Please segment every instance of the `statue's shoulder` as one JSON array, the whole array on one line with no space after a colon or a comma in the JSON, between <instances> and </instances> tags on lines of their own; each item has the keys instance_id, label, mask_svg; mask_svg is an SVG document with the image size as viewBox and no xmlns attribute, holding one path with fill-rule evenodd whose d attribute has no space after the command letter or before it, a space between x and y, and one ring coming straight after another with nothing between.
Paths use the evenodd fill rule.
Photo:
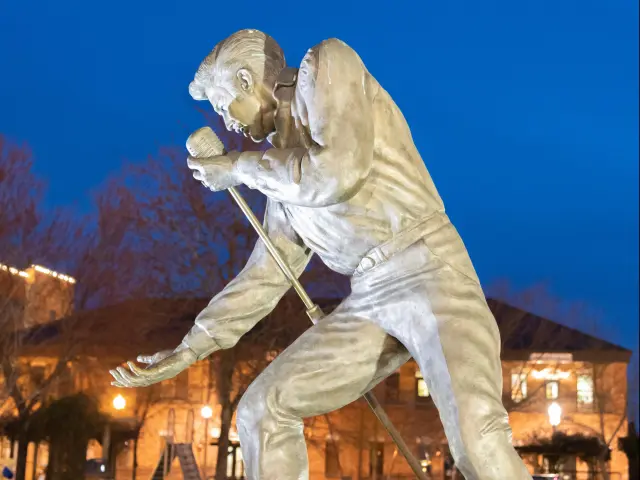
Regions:
<instances>
[{"instance_id":1,"label":"statue's shoulder","mask_svg":"<svg viewBox=\"0 0 640 480\"><path fill-rule=\"evenodd\" d=\"M341 68L352 66L358 69L363 66L363 62L357 53L348 44L341 40L336 38L331 38L321 42L308 50L301 63L299 70L299 79L307 78L316 78L319 71L331 64L336 64L341 65Z\"/></svg>"},{"instance_id":2,"label":"statue's shoulder","mask_svg":"<svg viewBox=\"0 0 640 480\"><path fill-rule=\"evenodd\" d=\"M305 58L308 56L314 56L317 58L320 56L356 56L359 60L359 57L355 51L345 42L337 38L331 38L325 40L308 50Z\"/></svg>"}]
</instances>

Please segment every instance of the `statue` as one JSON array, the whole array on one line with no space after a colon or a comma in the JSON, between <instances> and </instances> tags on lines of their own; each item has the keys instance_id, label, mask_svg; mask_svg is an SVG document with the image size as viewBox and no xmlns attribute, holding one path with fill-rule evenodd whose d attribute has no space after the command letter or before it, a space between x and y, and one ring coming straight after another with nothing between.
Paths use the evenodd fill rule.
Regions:
<instances>
[{"instance_id":1,"label":"statue","mask_svg":"<svg viewBox=\"0 0 640 480\"><path fill-rule=\"evenodd\" d=\"M248 480L277 480L309 478L302 418L328 413L354 401L413 357L419 366L439 413L456 465L468 480L532 479L512 445L508 417L501 400L502 384L499 331L463 242L445 212L444 205L413 142L408 125L398 107L368 71L355 51L338 39L327 40L309 50L298 69L287 68L282 50L272 38L256 30L241 30L219 43L201 64L189 89L193 99L209 101L228 127L258 142L267 139L274 147L264 152L231 152L213 158L188 158L194 177L215 192L244 184L268 196L264 226L269 236L296 275L300 275L315 252L333 271L350 276L352 293L332 313L309 329L267 367L248 389L238 406L237 423ZM133 363L111 371L117 387L143 387L169 378L217 350L230 348L274 307L291 286L259 240L245 268L199 313L194 326L175 350L137 359L149 366L144 370Z\"/></svg>"}]
</instances>

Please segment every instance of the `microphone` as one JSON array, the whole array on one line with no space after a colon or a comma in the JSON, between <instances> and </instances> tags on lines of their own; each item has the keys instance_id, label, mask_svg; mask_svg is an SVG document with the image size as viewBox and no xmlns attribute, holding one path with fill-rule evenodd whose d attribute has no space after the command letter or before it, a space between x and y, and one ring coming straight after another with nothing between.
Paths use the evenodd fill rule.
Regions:
<instances>
[{"instance_id":1,"label":"microphone","mask_svg":"<svg viewBox=\"0 0 640 480\"><path fill-rule=\"evenodd\" d=\"M186 142L186 147L190 155L195 158L212 157L220 156L226 153L224 145L216 134L210 127L206 126L199 129L192 133L188 138Z\"/></svg>"}]
</instances>

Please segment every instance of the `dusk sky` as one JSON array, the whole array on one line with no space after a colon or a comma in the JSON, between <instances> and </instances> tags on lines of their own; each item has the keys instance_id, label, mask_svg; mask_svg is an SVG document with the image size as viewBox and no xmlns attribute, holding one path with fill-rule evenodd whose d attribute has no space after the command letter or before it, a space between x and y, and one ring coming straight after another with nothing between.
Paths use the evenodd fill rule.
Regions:
<instances>
[{"instance_id":1,"label":"dusk sky","mask_svg":"<svg viewBox=\"0 0 640 480\"><path fill-rule=\"evenodd\" d=\"M0 3L0 132L33 148L37 173L49 180L49 204L73 204L89 209L91 192L125 161L138 161L167 145L180 145L203 121L186 89L200 61L220 39L241 28L261 28L281 42L290 63L298 64L307 49L327 38L338 37L356 49L371 72L398 103L408 121L416 143L467 246L484 284L507 278L519 289L546 281L554 294L567 301L584 301L602 312L611 329L608 339L638 350L638 0L562 1L364 1L244 2L150 0L99 2L72 0L57 2L22 0Z\"/></svg>"}]
</instances>

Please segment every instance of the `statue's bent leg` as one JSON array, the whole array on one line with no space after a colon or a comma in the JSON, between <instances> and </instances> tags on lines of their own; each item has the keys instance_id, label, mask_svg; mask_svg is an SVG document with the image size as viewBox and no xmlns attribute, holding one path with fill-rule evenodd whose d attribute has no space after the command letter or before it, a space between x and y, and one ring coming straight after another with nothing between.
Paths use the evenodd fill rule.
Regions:
<instances>
[{"instance_id":1,"label":"statue's bent leg","mask_svg":"<svg viewBox=\"0 0 640 480\"><path fill-rule=\"evenodd\" d=\"M447 227L432 237L420 241L402 252L352 280L352 295L345 301L353 311L372 319L405 345L419 365L441 418L456 465L468 480L530 480L531 476L512 445L507 413L502 404L502 380L499 331L463 245L455 232Z\"/></svg>"},{"instance_id":2,"label":"statue's bent leg","mask_svg":"<svg viewBox=\"0 0 640 480\"><path fill-rule=\"evenodd\" d=\"M328 413L352 402L411 358L405 348L378 326L354 315L341 305L332 313L312 327L276 358L252 384L244 395L238 407L237 421L247 480L302 480L308 478L307 450L303 430L303 418Z\"/></svg>"}]
</instances>

